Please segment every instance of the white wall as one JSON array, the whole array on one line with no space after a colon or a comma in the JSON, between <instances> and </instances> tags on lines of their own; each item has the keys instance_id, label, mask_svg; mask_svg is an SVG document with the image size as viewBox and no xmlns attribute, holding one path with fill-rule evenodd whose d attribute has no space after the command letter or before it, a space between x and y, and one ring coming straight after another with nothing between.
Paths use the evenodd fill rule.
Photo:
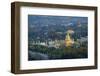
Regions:
<instances>
[{"instance_id":1,"label":"white wall","mask_svg":"<svg viewBox=\"0 0 100 76\"><path fill-rule=\"evenodd\" d=\"M10 72L10 65L11 55L10 57L11 53L11 42L10 37L11 39L10 35L11 37L11 25L10 20L11 22L10 7L11 9L10 4L12 2L16 0L13 0L1 0L0 3L0 76L16 76L18 75L15 75L11 73ZM57 72L50 73L46 73L30 74L23 74L17 76L23 76L23 75L26 76L86 76L84 75L89 76L100 76L99 73L100 75L100 59L99 60L99 66L98 70L89 70L73 71ZM98 6L99 8L99 13L98 18L100 15L100 0L17 0L18 1L24 1L33 2L48 3L53 3L62 4L66 4L81 5L94 6ZM99 36L98 44L100 41L100 35ZM100 52L99 50L98 52L99 54L99 59L100 57ZM99 30L100 28L100 26L98 26ZM97 19L100 20L100 18ZM100 24L100 22L97 23ZM98 32L100 33L100 30ZM100 44L98 45L100 46ZM99 49L100 51L100 49L99 47Z\"/></svg>"}]
</instances>

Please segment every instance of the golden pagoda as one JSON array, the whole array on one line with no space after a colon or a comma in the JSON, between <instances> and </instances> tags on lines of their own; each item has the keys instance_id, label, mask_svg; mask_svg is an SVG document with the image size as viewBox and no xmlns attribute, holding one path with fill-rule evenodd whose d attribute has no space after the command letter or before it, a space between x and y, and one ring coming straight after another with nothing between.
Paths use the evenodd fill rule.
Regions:
<instances>
[{"instance_id":1,"label":"golden pagoda","mask_svg":"<svg viewBox=\"0 0 100 76\"><path fill-rule=\"evenodd\" d=\"M70 33L68 31L65 39L65 45L66 47L73 46L71 45L75 42L70 38Z\"/></svg>"}]
</instances>

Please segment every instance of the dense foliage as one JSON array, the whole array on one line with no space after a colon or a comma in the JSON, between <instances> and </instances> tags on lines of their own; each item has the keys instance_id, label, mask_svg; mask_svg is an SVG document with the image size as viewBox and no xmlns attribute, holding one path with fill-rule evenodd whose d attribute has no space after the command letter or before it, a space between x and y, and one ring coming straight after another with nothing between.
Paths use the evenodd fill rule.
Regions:
<instances>
[{"instance_id":1,"label":"dense foliage","mask_svg":"<svg viewBox=\"0 0 100 76\"><path fill-rule=\"evenodd\" d=\"M56 48L52 48L54 47L50 48L44 46L36 45L28 49L32 52L41 53L48 56L48 59L68 59L81 58L87 58L88 54L87 56L88 52L87 54L87 49L84 47L76 48L70 47ZM31 53L30 55L29 53L29 60L37 60L34 58L37 58L37 56L33 58L30 58L31 56L30 57ZM40 60L42 59L37 59Z\"/></svg>"}]
</instances>

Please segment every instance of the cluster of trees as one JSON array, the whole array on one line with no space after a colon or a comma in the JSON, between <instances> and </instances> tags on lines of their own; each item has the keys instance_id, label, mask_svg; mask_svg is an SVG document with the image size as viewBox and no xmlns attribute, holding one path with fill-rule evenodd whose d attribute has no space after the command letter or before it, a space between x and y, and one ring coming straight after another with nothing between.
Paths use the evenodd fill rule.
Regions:
<instances>
[{"instance_id":1,"label":"cluster of trees","mask_svg":"<svg viewBox=\"0 0 100 76\"><path fill-rule=\"evenodd\" d=\"M44 46L38 45L33 45L35 46L30 46L29 49L29 51L37 53L41 53L42 54L47 55L49 60L52 59L50 60L55 59L69 59L82 58L87 58L88 56L87 48L85 47L75 48L71 47L67 47L57 48L49 47L49 48ZM29 60L33 60L31 59L33 58L29 59ZM33 59L35 60L34 57ZM30 57L30 54L29 55ZM38 57L38 56L37 55L37 57ZM41 60L41 59L40 58L40 60Z\"/></svg>"}]
</instances>

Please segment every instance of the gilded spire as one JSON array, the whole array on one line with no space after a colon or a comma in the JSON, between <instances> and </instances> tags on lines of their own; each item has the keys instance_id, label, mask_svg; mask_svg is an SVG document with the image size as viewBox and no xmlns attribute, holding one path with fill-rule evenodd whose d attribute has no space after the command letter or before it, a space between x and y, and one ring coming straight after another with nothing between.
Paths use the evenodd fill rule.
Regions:
<instances>
[{"instance_id":1,"label":"gilded spire","mask_svg":"<svg viewBox=\"0 0 100 76\"><path fill-rule=\"evenodd\" d=\"M73 42L73 41L70 36L70 33L68 31L65 39L65 43L66 47L71 46L72 46Z\"/></svg>"},{"instance_id":2,"label":"gilded spire","mask_svg":"<svg viewBox=\"0 0 100 76\"><path fill-rule=\"evenodd\" d=\"M69 32L67 32L66 39L67 40L71 40L70 37Z\"/></svg>"}]
</instances>

